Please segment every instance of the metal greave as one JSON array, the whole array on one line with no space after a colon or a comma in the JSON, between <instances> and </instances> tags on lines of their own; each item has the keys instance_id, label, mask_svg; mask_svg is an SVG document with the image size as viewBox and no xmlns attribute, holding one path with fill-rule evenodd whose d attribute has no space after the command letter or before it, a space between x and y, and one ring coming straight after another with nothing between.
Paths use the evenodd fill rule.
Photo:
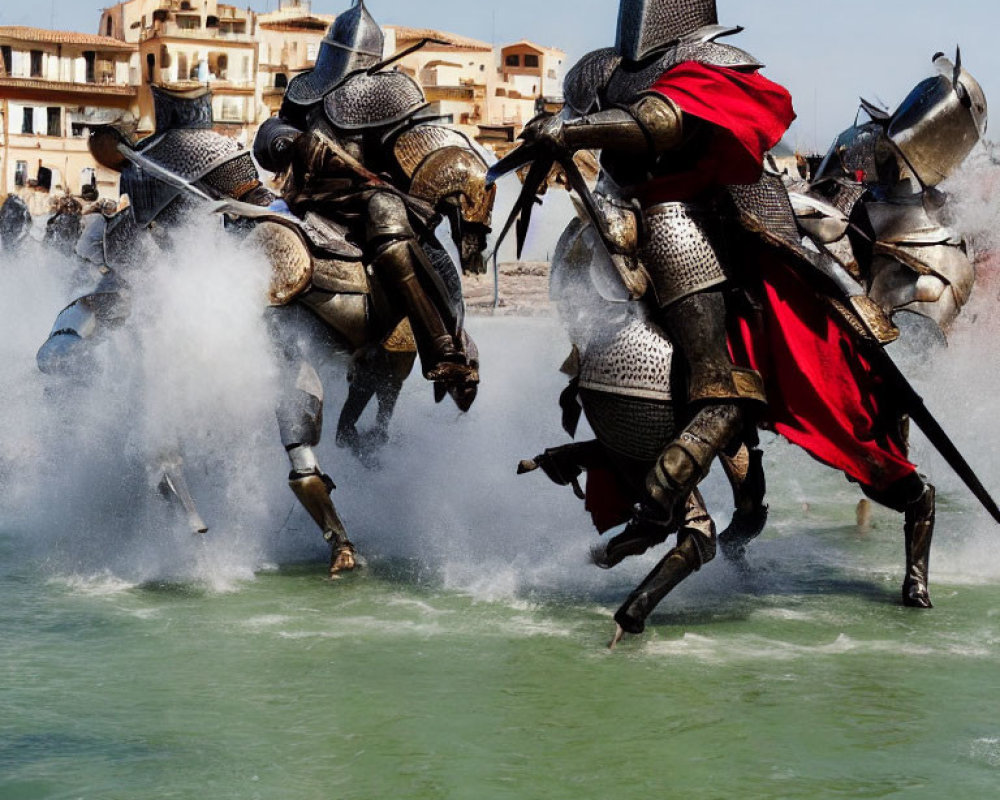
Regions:
<instances>
[{"instance_id":1,"label":"metal greave","mask_svg":"<svg viewBox=\"0 0 1000 800\"><path fill-rule=\"evenodd\" d=\"M646 619L669 592L685 579L715 557L717 544L716 529L699 492L695 489L688 498L684 525L678 535L678 543L631 594L615 614L615 621L628 633L638 634L643 632Z\"/></svg>"}]
</instances>

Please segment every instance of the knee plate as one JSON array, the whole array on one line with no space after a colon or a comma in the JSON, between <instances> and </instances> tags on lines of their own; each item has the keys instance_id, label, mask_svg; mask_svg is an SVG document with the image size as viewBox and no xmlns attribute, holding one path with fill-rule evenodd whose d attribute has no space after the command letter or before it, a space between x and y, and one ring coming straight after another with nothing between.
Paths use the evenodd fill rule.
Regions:
<instances>
[{"instance_id":1,"label":"knee plate","mask_svg":"<svg viewBox=\"0 0 1000 800\"><path fill-rule=\"evenodd\" d=\"M279 405L277 412L281 439L287 449L300 445L314 446L318 444L322 433L323 411L323 389L318 375L311 365L304 363L300 366L295 386L286 393Z\"/></svg>"},{"instance_id":2,"label":"knee plate","mask_svg":"<svg viewBox=\"0 0 1000 800\"><path fill-rule=\"evenodd\" d=\"M415 239L415 235L410 224L406 206L400 197L387 192L379 192L372 197L368 204L368 215L366 235L369 242L375 243L389 239Z\"/></svg>"}]
</instances>

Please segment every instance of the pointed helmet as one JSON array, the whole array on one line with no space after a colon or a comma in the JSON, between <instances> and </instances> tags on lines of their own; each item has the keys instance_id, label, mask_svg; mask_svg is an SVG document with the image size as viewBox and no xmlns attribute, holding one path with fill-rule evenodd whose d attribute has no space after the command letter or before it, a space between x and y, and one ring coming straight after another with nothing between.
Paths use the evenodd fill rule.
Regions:
<instances>
[{"instance_id":1,"label":"pointed helmet","mask_svg":"<svg viewBox=\"0 0 1000 800\"><path fill-rule=\"evenodd\" d=\"M319 101L350 74L372 67L383 58L384 34L365 6L363 0L355 0L354 6L338 16L322 41L314 68L292 80L286 91L286 99L298 105L311 105Z\"/></svg>"},{"instance_id":2,"label":"pointed helmet","mask_svg":"<svg viewBox=\"0 0 1000 800\"><path fill-rule=\"evenodd\" d=\"M621 0L620 4L616 48L621 57L631 61L640 61L664 48L673 42L704 27L718 23L716 0Z\"/></svg>"}]
</instances>

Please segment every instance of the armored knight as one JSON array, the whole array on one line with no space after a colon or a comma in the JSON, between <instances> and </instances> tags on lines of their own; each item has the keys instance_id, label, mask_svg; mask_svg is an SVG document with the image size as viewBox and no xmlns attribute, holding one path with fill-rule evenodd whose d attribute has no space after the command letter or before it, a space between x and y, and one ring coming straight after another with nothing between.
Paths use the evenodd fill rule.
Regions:
<instances>
[{"instance_id":1,"label":"armored knight","mask_svg":"<svg viewBox=\"0 0 1000 800\"><path fill-rule=\"evenodd\" d=\"M540 469L557 485L571 485L586 505L596 528L602 534L629 520L635 504L645 501L647 476L665 447L675 438L686 411L676 403L671 379L674 361L674 348L663 330L649 318L650 306L630 298L593 226L580 217L569 225L556 247L551 264L550 291L574 350L562 369L573 378L569 389L563 394L564 428L574 437L581 409L596 436L595 440L553 448L519 466L519 474ZM615 614L628 622L630 631L641 632L647 616L676 585L715 558L717 547L716 529L697 488L691 491L676 525L661 524L655 537L648 528L629 527L593 555L601 566L610 566L628 556L641 554L677 532L677 543ZM579 477L586 471L586 491L579 486Z\"/></svg>"},{"instance_id":2,"label":"armored knight","mask_svg":"<svg viewBox=\"0 0 1000 800\"><path fill-rule=\"evenodd\" d=\"M804 190L790 192L799 223L806 235L840 262L864 286L869 296L899 324L930 320L941 335L947 331L971 295L975 279L974 255L968 242L947 224L949 198L937 187L956 171L985 133L987 125L987 102L980 85L962 66L937 53L933 60L938 74L919 83L891 115L865 100L860 107L870 120L853 126L839 136Z\"/></svg>"},{"instance_id":3,"label":"armored knight","mask_svg":"<svg viewBox=\"0 0 1000 800\"><path fill-rule=\"evenodd\" d=\"M570 71L565 84L566 111L534 120L522 134L526 144L491 169L491 178L534 160L559 161L571 176L570 152L599 148L603 173L595 198L578 188L593 224L633 297L650 305L649 320L661 328L673 343L681 392L674 405L684 411L679 434L663 448L645 479L645 493L626 531L628 540L661 541L664 529L676 528L691 494L718 455L738 452L756 421L775 429L822 461L843 471L879 501L905 513L907 568L902 593L906 605L928 608L927 568L934 517L934 492L907 459L901 432L885 421L898 419L897 404L916 396L880 347L898 335L880 310L835 262L803 246L788 196L778 176L763 171L764 154L779 141L794 117L788 92L759 74L760 64L751 55L721 41L741 29L719 26L714 0L621 0L616 47L588 54ZM615 619L624 631L641 630L641 615L621 610ZM609 545L602 566L612 566L630 553ZM670 570L655 579L663 586L673 582ZM746 477L746 458L737 469Z\"/></svg>"},{"instance_id":4,"label":"armored knight","mask_svg":"<svg viewBox=\"0 0 1000 800\"><path fill-rule=\"evenodd\" d=\"M96 289L72 302L57 318L48 340L40 348L37 358L40 371L52 374L71 372L81 375L89 362L89 339L128 317L128 272L140 263L144 255L169 245L171 232L186 216L202 206L182 184L186 183L211 199L228 197L259 206L268 206L275 198L260 182L251 154L233 139L213 131L212 94L205 88L183 93L153 87L156 133L136 143L112 127L98 128L91 137L90 148L97 162L120 173L120 192L128 197L128 207L87 226L76 244L76 254L102 273ZM170 181L154 173L159 166L177 180ZM125 156L129 152L137 154L144 167Z\"/></svg>"},{"instance_id":5,"label":"armored knight","mask_svg":"<svg viewBox=\"0 0 1000 800\"><path fill-rule=\"evenodd\" d=\"M94 369L93 343L100 335L124 323L130 315L129 273L162 249L170 247L172 233L189 215L204 207L204 198L231 198L257 207L270 205L274 197L261 183L250 153L231 138L213 131L212 94L206 88L180 93L153 87L156 133L136 143L111 126L95 130L88 145L98 162L121 173L120 190L129 200L127 207L110 216L101 215L85 227L75 246L76 255L100 275L96 286L61 311L46 342L38 350L37 363L42 373L85 379ZM160 490L179 504L194 532L207 530L190 495L179 454L170 451L160 458L156 468Z\"/></svg>"},{"instance_id":6,"label":"armored knight","mask_svg":"<svg viewBox=\"0 0 1000 800\"><path fill-rule=\"evenodd\" d=\"M320 47L315 68L295 78L287 88L280 116L263 125L255 141L254 152L263 167L285 176L284 199L299 218L312 213L348 229L351 241L361 248L389 313L404 313L409 319L425 377L449 391L464 411L474 399L478 375L470 340L464 332L460 277L433 233L442 216L447 216L465 268L480 272L494 194L486 188L486 162L467 138L426 113L428 104L419 86L404 73L383 69L394 60L382 61L383 33L360 0L337 18Z\"/></svg>"}]
</instances>

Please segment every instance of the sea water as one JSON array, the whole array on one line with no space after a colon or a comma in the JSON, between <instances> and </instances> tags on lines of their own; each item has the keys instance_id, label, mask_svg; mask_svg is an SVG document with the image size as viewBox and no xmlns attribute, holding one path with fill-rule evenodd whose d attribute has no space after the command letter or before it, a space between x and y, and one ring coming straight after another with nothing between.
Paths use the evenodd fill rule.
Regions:
<instances>
[{"instance_id":1,"label":"sea water","mask_svg":"<svg viewBox=\"0 0 1000 800\"><path fill-rule=\"evenodd\" d=\"M516 462L565 441L556 404L567 343L554 319L469 319L484 361L482 393L469 415L433 401L430 387L415 374L406 385L379 470L368 470L333 444L332 426L346 390L342 357L322 364L330 423L319 458L339 486L333 497L369 567L335 582L325 580L325 545L286 487L287 467L272 414L276 373L258 308L259 264L203 247L136 279L143 325L118 332L100 347L105 371L76 393L38 375L32 359L64 299L60 274L37 263L4 264L0 538L0 798L4 800L315 799L322 798L993 798L1000 778L1000 538L1000 531L916 432L913 455L941 489L931 588L936 609L923 613L899 605L903 560L901 517L877 508L866 531L854 523L858 489L776 438L764 435L771 521L742 571L719 558L683 584L654 614L646 632L608 653L612 612L663 551L603 573L587 563L588 548L598 540L579 501L538 474L516 477ZM906 362L930 405L991 488L998 490L994 297L983 292L957 332L950 349ZM165 447L183 454L192 490L212 531L195 537L157 494L149 467ZM728 520L730 499L723 479L712 474L705 494L721 528Z\"/></svg>"}]
</instances>

